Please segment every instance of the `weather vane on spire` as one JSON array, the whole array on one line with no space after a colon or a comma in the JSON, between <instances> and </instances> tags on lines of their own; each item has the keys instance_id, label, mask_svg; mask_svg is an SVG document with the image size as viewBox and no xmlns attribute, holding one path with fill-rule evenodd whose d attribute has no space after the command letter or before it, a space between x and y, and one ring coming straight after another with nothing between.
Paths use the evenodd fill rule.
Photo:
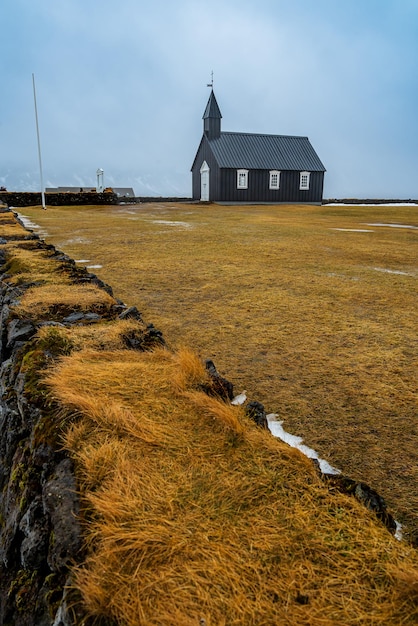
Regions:
<instances>
[{"instance_id":1,"label":"weather vane on spire","mask_svg":"<svg viewBox=\"0 0 418 626\"><path fill-rule=\"evenodd\" d=\"M214 79L213 77L214 73L212 69L211 74L211 82L207 84L207 87L209 87L213 89Z\"/></svg>"}]
</instances>

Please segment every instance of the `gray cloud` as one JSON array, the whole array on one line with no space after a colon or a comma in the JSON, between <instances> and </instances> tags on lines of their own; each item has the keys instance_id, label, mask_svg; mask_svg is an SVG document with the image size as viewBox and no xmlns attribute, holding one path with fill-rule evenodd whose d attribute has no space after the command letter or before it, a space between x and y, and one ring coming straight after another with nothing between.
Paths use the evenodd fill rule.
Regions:
<instances>
[{"instance_id":1,"label":"gray cloud","mask_svg":"<svg viewBox=\"0 0 418 626\"><path fill-rule=\"evenodd\" d=\"M5 52L0 63L3 91L0 101L0 178L11 188L37 186L37 159L31 77L35 71L45 177L51 184L94 184L96 167L103 167L109 185L133 185L138 194L191 194L190 168L202 131L202 114L206 104L211 69L215 71L215 90L222 113L224 130L308 135L327 168L325 193L327 197L360 196L418 197L418 172L415 64L418 46L417 27L418 10L413 2L362 0L337 4L328 0L276 0L207 2L183 0L146 2L129 0L94 2L90 0L5 0L0 10Z\"/></svg>"}]
</instances>

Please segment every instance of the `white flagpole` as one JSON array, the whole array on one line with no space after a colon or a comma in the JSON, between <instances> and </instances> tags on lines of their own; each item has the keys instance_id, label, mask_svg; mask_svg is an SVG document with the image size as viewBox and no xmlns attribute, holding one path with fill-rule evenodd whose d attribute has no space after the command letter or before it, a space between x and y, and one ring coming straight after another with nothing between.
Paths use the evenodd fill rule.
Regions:
<instances>
[{"instance_id":1,"label":"white flagpole","mask_svg":"<svg viewBox=\"0 0 418 626\"><path fill-rule=\"evenodd\" d=\"M42 202L42 209L46 209L45 199L45 195L43 181L42 161L41 154L40 139L38 119L37 106L36 95L35 82L35 78L33 72L32 75L33 86L34 102L36 123L37 138L38 148L38 154L40 173L41 192Z\"/></svg>"}]
</instances>

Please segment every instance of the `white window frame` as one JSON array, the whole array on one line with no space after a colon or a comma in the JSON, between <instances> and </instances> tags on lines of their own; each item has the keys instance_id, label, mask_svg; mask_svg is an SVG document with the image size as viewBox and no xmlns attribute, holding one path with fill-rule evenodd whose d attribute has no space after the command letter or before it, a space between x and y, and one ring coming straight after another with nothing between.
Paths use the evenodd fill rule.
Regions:
<instances>
[{"instance_id":1,"label":"white window frame","mask_svg":"<svg viewBox=\"0 0 418 626\"><path fill-rule=\"evenodd\" d=\"M276 170L271 170L269 173L270 177L269 178L269 189L272 190L276 190L280 189L280 176L281 172Z\"/></svg>"},{"instance_id":2,"label":"white window frame","mask_svg":"<svg viewBox=\"0 0 418 626\"><path fill-rule=\"evenodd\" d=\"M305 171L301 171L303 172L300 172L300 184L299 189L302 190L309 190L310 186L310 172Z\"/></svg>"},{"instance_id":3,"label":"white window frame","mask_svg":"<svg viewBox=\"0 0 418 626\"><path fill-rule=\"evenodd\" d=\"M237 189L248 189L248 174L249 170L245 169L238 169L237 172Z\"/></svg>"}]
</instances>

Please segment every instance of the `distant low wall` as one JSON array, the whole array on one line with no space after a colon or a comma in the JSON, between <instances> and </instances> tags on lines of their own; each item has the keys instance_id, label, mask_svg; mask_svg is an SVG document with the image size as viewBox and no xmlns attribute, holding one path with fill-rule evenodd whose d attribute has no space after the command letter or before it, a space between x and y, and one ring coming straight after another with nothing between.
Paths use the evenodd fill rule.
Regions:
<instances>
[{"instance_id":1,"label":"distant low wall","mask_svg":"<svg viewBox=\"0 0 418 626\"><path fill-rule=\"evenodd\" d=\"M74 192L67 192L63 193L45 193L45 199L46 205L53 206L82 205L93 205L114 204L118 204L118 198L116 194L107 192L106 193L86 192L72 193ZM0 192L0 201L10 207L19 207L41 205L42 201L41 193L25 192L3 192Z\"/></svg>"},{"instance_id":2,"label":"distant low wall","mask_svg":"<svg viewBox=\"0 0 418 626\"><path fill-rule=\"evenodd\" d=\"M324 199L321 204L329 204L333 203L338 204L346 204L350 205L363 204L377 205L386 204L418 204L418 199L367 199L347 198L342 199Z\"/></svg>"},{"instance_id":3,"label":"distant low wall","mask_svg":"<svg viewBox=\"0 0 418 626\"><path fill-rule=\"evenodd\" d=\"M158 202L191 202L193 198L189 197L153 197L155 196L149 197L140 196L136 198L137 202L147 203ZM120 198L120 201L124 202L125 198Z\"/></svg>"},{"instance_id":4,"label":"distant low wall","mask_svg":"<svg viewBox=\"0 0 418 626\"><path fill-rule=\"evenodd\" d=\"M120 197L113 193L79 192L75 193L71 192L65 192L63 193L46 193L45 196L46 205L53 206L84 205L103 205L153 203L165 202L168 203L179 203L194 202L190 197L171 197L155 196L147 197L143 196L131 197ZM14 192L0 191L0 204L3 203L10 207L38 206L42 204L41 192ZM330 198L322 201L322 205L331 204L345 204L349 205L364 204L376 205L389 204L418 204L418 199L369 199L347 198L340 199Z\"/></svg>"}]
</instances>

